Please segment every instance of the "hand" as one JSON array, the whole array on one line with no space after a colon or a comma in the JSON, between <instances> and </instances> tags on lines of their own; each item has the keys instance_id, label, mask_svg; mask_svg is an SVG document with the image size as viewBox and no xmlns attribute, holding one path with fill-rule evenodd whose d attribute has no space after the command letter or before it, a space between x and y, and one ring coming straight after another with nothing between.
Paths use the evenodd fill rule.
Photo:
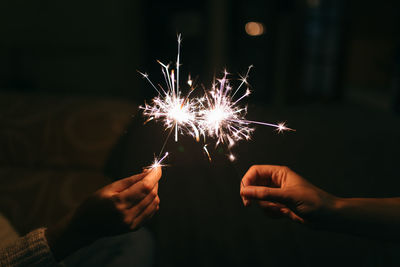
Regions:
<instances>
[{"instance_id":1,"label":"hand","mask_svg":"<svg viewBox=\"0 0 400 267\"><path fill-rule=\"evenodd\" d=\"M247 172L242 179L241 188L241 194L244 205L247 206L253 203L257 203L268 215L276 217L287 217L296 222L318 225L322 221L326 219L336 200L335 197L316 187L288 168L283 166L261 165L253 165Z\"/></svg>"},{"instance_id":2,"label":"hand","mask_svg":"<svg viewBox=\"0 0 400 267\"><path fill-rule=\"evenodd\" d=\"M99 238L137 230L143 223L154 215L159 208L160 200L158 196L158 183L162 173L161 168L156 168L112 183L102 188L93 194L84 202L79 207L66 221L54 228L49 227L46 234L50 248L51 248L57 260L61 259L83 246L87 245Z\"/></svg>"}]
</instances>

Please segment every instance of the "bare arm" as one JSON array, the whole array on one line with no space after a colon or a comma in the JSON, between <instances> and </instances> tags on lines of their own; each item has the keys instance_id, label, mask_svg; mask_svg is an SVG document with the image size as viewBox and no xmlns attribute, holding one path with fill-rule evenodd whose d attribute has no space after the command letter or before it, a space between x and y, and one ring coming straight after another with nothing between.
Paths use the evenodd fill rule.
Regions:
<instances>
[{"instance_id":1,"label":"bare arm","mask_svg":"<svg viewBox=\"0 0 400 267\"><path fill-rule=\"evenodd\" d=\"M376 237L394 240L400 240L400 198L396 197L397 198L338 198L332 211L332 216L338 225L338 229L356 234ZM330 227L335 228L332 224Z\"/></svg>"}]
</instances>

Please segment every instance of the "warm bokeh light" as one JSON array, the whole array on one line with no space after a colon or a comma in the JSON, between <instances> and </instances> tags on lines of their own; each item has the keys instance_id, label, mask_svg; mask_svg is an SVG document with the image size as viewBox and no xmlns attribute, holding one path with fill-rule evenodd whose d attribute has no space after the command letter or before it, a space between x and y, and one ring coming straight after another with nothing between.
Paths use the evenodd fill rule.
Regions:
<instances>
[{"instance_id":1,"label":"warm bokeh light","mask_svg":"<svg viewBox=\"0 0 400 267\"><path fill-rule=\"evenodd\" d=\"M246 33L251 36L259 36L264 34L265 33L265 29L264 25L260 22L248 22L247 24L246 22L245 29Z\"/></svg>"}]
</instances>

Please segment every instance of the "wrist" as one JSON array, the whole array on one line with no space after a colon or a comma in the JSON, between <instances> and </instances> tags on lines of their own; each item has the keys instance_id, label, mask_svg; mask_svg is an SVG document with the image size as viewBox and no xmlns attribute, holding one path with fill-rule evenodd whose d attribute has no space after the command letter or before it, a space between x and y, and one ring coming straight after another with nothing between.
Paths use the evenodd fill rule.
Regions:
<instances>
[{"instance_id":1,"label":"wrist","mask_svg":"<svg viewBox=\"0 0 400 267\"><path fill-rule=\"evenodd\" d=\"M336 217L344 208L347 204L347 200L348 201L346 198L338 197L334 197L334 199L330 208L331 215L335 216Z\"/></svg>"},{"instance_id":2,"label":"wrist","mask_svg":"<svg viewBox=\"0 0 400 267\"><path fill-rule=\"evenodd\" d=\"M346 198L339 197L333 196L331 195L330 199L325 207L325 210L324 215L322 219L320 227L327 230L332 229L336 229L340 223L340 215L342 211L347 204L347 202Z\"/></svg>"},{"instance_id":3,"label":"wrist","mask_svg":"<svg viewBox=\"0 0 400 267\"><path fill-rule=\"evenodd\" d=\"M310 216L307 221L312 228L328 230L336 219L336 217L343 204L343 199L330 194L325 192L320 195L320 204L315 213L310 214Z\"/></svg>"}]
</instances>

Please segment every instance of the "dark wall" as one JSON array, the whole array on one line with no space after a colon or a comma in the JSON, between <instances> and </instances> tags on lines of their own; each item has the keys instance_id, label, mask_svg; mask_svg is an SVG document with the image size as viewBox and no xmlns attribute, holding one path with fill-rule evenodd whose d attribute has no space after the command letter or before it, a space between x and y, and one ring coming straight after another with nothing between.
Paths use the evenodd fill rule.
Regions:
<instances>
[{"instance_id":1,"label":"dark wall","mask_svg":"<svg viewBox=\"0 0 400 267\"><path fill-rule=\"evenodd\" d=\"M22 90L72 93L109 94L134 94L135 80L131 78L135 73L135 68L139 63L142 57L141 48L140 5L139 1L118 1L2 1L0 5L0 84L2 88Z\"/></svg>"},{"instance_id":2,"label":"dark wall","mask_svg":"<svg viewBox=\"0 0 400 267\"><path fill-rule=\"evenodd\" d=\"M299 103L319 101L341 101L348 98L367 103L373 98L379 107L390 108L395 92L393 84L395 56L398 52L398 3L394 0L382 2L371 1L295 0L247 1L144 1L138 0L49 2L45 1L7 1L0 2L0 87L4 89L46 92L121 96L133 98L139 101L154 94L136 73L137 69L149 72L155 80L161 78L156 58L166 63L175 61L176 51L176 33L183 33L182 61L182 72L185 77L190 73L206 85L226 66L233 74L243 73L250 64L255 65L251 78L255 100L270 104ZM265 28L264 34L250 37L245 31L245 24L250 21L262 22Z\"/></svg>"}]
</instances>

